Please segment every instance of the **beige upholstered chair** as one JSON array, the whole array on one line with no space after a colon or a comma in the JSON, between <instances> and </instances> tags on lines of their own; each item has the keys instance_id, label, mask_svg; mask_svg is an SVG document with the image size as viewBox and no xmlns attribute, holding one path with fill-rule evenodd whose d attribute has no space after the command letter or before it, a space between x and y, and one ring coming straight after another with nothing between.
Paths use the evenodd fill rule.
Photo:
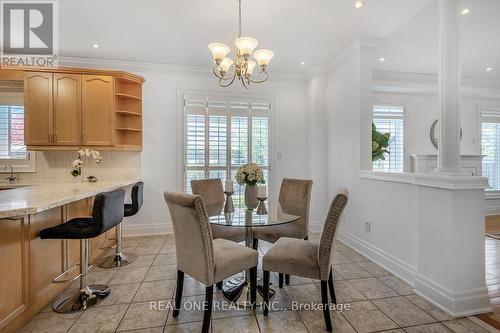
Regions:
<instances>
[{"instance_id":1,"label":"beige upholstered chair","mask_svg":"<svg viewBox=\"0 0 500 333\"><path fill-rule=\"evenodd\" d=\"M174 317L178 316L181 303L184 277L185 273L206 285L206 299L202 332L209 332L213 298L213 284L242 271L250 270L251 287L251 302L255 305L258 256L257 251L231 241L223 239L217 239L213 240L206 209L200 196L168 191L163 193L171 215L175 237L177 264L177 288L176 288Z\"/></svg>"},{"instance_id":2,"label":"beige upholstered chair","mask_svg":"<svg viewBox=\"0 0 500 333\"><path fill-rule=\"evenodd\" d=\"M264 282L264 315L268 316L269 292L269 279L270 271L294 275L321 280L321 292L323 307L324 317L327 330L331 333L332 329L328 305L328 294L327 285L329 286L332 303L336 303L332 272L332 259L333 245L340 221L341 215L348 201L348 191L341 188L331 203L321 236L319 244L314 242L285 237L278 240L263 258Z\"/></svg>"},{"instance_id":3,"label":"beige upholstered chair","mask_svg":"<svg viewBox=\"0 0 500 333\"><path fill-rule=\"evenodd\" d=\"M301 239L308 239L309 212L311 191L313 183L312 180L308 180L284 178L281 185L278 201L283 212L289 214L302 217L295 222L269 227L263 227L255 228L254 233L254 238L274 243L282 237L287 237ZM283 274L279 274L279 287L283 288ZM289 284L290 275L286 275L286 283Z\"/></svg>"},{"instance_id":4,"label":"beige upholstered chair","mask_svg":"<svg viewBox=\"0 0 500 333\"><path fill-rule=\"evenodd\" d=\"M221 178L217 178L215 179L191 180L191 186L193 194L201 196L207 210L208 216L212 216L221 214L224 205L225 199ZM242 242L245 238L245 232L244 228L234 228L217 225L211 225L212 232L214 239L218 238L227 239L236 242Z\"/></svg>"}]
</instances>

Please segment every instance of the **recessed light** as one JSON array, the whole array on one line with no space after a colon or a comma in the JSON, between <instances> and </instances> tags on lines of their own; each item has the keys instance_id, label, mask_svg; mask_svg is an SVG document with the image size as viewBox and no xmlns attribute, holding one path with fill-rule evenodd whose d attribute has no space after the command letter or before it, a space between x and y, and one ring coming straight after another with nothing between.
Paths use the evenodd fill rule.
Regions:
<instances>
[{"instance_id":1,"label":"recessed light","mask_svg":"<svg viewBox=\"0 0 500 333\"><path fill-rule=\"evenodd\" d=\"M488 72L493 71L493 68L491 67L487 67L486 70Z\"/></svg>"},{"instance_id":2,"label":"recessed light","mask_svg":"<svg viewBox=\"0 0 500 333\"><path fill-rule=\"evenodd\" d=\"M380 62L384 62L386 59L383 57L381 57L377 60Z\"/></svg>"},{"instance_id":3,"label":"recessed light","mask_svg":"<svg viewBox=\"0 0 500 333\"><path fill-rule=\"evenodd\" d=\"M359 9L359 8L363 7L363 1L359 0L355 0L357 1L354 1L354 5L353 5L355 9Z\"/></svg>"},{"instance_id":4,"label":"recessed light","mask_svg":"<svg viewBox=\"0 0 500 333\"><path fill-rule=\"evenodd\" d=\"M305 65L305 62L303 61L299 63L301 64L299 65Z\"/></svg>"},{"instance_id":5,"label":"recessed light","mask_svg":"<svg viewBox=\"0 0 500 333\"><path fill-rule=\"evenodd\" d=\"M92 47L94 48L98 48L101 47L97 44L92 44Z\"/></svg>"},{"instance_id":6,"label":"recessed light","mask_svg":"<svg viewBox=\"0 0 500 333\"><path fill-rule=\"evenodd\" d=\"M464 8L463 10L462 8L461 15L466 15L470 13L470 9L468 8Z\"/></svg>"}]
</instances>

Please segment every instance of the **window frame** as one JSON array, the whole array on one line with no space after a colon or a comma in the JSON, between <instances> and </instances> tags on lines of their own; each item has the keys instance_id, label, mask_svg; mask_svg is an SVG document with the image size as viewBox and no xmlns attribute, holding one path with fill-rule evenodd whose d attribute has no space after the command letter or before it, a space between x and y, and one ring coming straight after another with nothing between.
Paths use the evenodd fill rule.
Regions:
<instances>
[{"instance_id":1,"label":"window frame","mask_svg":"<svg viewBox=\"0 0 500 333\"><path fill-rule=\"evenodd\" d=\"M403 154L402 158L403 170L400 172L394 171L387 171L375 170L373 167L373 160L372 163L372 171L375 172L399 173L405 173L408 169L407 165L408 165L407 151L406 147L407 141L407 132L406 128L407 118L407 109L405 103L388 103L380 101L373 101L371 109L372 123L374 123L376 118L374 112L375 107L399 108L403 110L403 114L401 118L403 122ZM387 119L391 119L388 116Z\"/></svg>"},{"instance_id":2,"label":"window frame","mask_svg":"<svg viewBox=\"0 0 500 333\"><path fill-rule=\"evenodd\" d=\"M478 130L480 135L479 146L479 150L481 155L485 155L483 153L483 119L487 117L483 117L483 111L485 111L496 112L500 114L500 106L483 106L479 105L478 108L478 119L479 117L478 126ZM487 195L496 195L500 194L500 188L498 189L492 188L488 188L485 190ZM481 175L482 177L486 177L484 174L484 170L483 165L484 157L481 161L481 171L482 169ZM488 180L488 185L489 183L489 178ZM500 120L499 123L500 125Z\"/></svg>"},{"instance_id":3,"label":"window frame","mask_svg":"<svg viewBox=\"0 0 500 333\"><path fill-rule=\"evenodd\" d=\"M36 172L36 153L32 151L27 150L27 154L25 159L8 159L0 158L0 174L10 173L9 165L13 167L13 172L18 173L32 173ZM23 103L14 98L8 103L3 103L3 105L16 106L25 108L24 107Z\"/></svg>"},{"instance_id":4,"label":"window frame","mask_svg":"<svg viewBox=\"0 0 500 333\"><path fill-rule=\"evenodd\" d=\"M273 95L267 94L245 94L230 92L225 93L202 90L177 90L177 123L178 133L177 138L181 144L177 144L177 156L179 156L177 167L177 189L180 191L185 191L185 173L187 169L185 164L186 160L186 142L185 138L186 124L186 112L184 102L186 95L194 95L203 96L207 98L217 98L230 102L253 101L251 102L266 101L270 105L269 109L265 112L268 119L268 166L264 169L268 171L268 183L266 184L268 189L268 195L271 196L274 192L273 166L275 161L273 151L273 146L275 129L274 127L275 99ZM210 166L206 172L213 170L219 170L228 171L238 169L233 166L232 169L229 164L231 156L229 148L227 157L227 163L225 167L217 166ZM231 128L231 114L227 114L227 123L228 128L227 145L229 147L231 140L230 134ZM249 146L252 139L252 125L249 121L248 127L249 135L248 140ZM205 128L208 129L208 125L209 117L205 117ZM251 151L249 150L248 163L252 160ZM249 120L251 119L252 111L250 107L249 112ZM204 171L205 166L198 168ZM207 154L206 161L210 157ZM206 130L206 137L208 134L208 130Z\"/></svg>"}]
</instances>

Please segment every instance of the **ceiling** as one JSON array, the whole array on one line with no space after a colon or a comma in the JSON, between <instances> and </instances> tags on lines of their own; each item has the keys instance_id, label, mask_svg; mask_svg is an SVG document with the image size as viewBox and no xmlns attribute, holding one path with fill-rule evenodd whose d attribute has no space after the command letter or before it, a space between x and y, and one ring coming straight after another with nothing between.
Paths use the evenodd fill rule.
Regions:
<instances>
[{"instance_id":1,"label":"ceiling","mask_svg":"<svg viewBox=\"0 0 500 333\"><path fill-rule=\"evenodd\" d=\"M376 65L376 69L393 71L432 74L437 73L438 67L438 29L439 25L438 8L437 2L433 2L411 19L401 25L385 38L385 43L378 52L378 57L384 57L385 61ZM500 80L500 0L463 0L459 2L462 8L470 8L470 15L460 16L462 72L464 77L470 78L491 79ZM488 66L494 69L489 72L485 71Z\"/></svg>"},{"instance_id":2,"label":"ceiling","mask_svg":"<svg viewBox=\"0 0 500 333\"><path fill-rule=\"evenodd\" d=\"M95 0L75 1L65 0L60 2L60 55L65 56L138 61L211 67L211 58L206 45L215 40L233 45L237 27L237 0L150 0L146 1L128 0ZM388 44L388 51L396 50L414 39L425 48L431 43L419 33L421 20L436 19L430 4L436 0L366 0L363 9L353 9L353 0L243 0L243 33L259 39L260 47L272 49L276 54L269 69L278 72L299 73L311 65L326 65L331 62L335 55L358 37L383 38L398 28L390 37L394 45ZM417 15L418 22L407 27L403 23ZM423 25L423 33L432 35L431 27ZM396 56L398 66L405 67L404 61ZM499 2L499 0L470 0L476 2L488 1ZM434 67L421 64L421 68L430 69ZM95 42L101 46L97 49L92 47ZM417 14L425 8L425 13ZM307 65L301 66L302 60ZM475 19L472 14L469 19ZM413 36L416 31L419 36Z\"/></svg>"}]
</instances>

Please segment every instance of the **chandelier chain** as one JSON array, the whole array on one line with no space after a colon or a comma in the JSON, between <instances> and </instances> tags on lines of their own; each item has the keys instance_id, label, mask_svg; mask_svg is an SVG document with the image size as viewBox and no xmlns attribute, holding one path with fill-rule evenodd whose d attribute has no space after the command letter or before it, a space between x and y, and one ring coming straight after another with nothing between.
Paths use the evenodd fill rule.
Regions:
<instances>
[{"instance_id":1,"label":"chandelier chain","mask_svg":"<svg viewBox=\"0 0 500 333\"><path fill-rule=\"evenodd\" d=\"M242 12L241 4L241 0L238 0L238 33L238 38L241 37L242 31L242 16L241 12Z\"/></svg>"}]
</instances>

